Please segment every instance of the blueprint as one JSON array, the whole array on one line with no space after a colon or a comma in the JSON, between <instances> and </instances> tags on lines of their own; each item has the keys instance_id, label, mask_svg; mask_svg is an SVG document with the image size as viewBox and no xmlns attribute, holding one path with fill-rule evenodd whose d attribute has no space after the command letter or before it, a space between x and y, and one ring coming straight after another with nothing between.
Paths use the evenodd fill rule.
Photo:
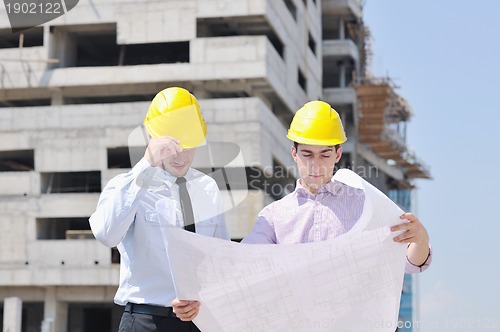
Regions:
<instances>
[{"instance_id":1,"label":"blueprint","mask_svg":"<svg viewBox=\"0 0 500 332\"><path fill-rule=\"evenodd\" d=\"M363 190L365 194L364 208L361 217L350 231L332 240L294 245L242 244L202 236L169 226L161 227L166 244L178 298L201 301L200 311L194 322L202 332L289 331L396 331L405 262L406 245L394 242L392 238L398 234L389 230L390 226L402 223L399 216L404 212L377 189L350 170L338 170L333 179Z\"/></svg>"}]
</instances>

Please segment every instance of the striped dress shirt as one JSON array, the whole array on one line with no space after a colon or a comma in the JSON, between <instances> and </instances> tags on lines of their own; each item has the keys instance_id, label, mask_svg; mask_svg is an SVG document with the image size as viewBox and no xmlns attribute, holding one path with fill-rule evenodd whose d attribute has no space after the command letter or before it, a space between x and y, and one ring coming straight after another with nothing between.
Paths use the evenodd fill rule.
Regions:
<instances>
[{"instance_id":1,"label":"striped dress shirt","mask_svg":"<svg viewBox=\"0 0 500 332\"><path fill-rule=\"evenodd\" d=\"M322 241L335 238L349 231L355 224L363 212L365 197L364 191L347 185L338 181L330 181L318 190L315 196L300 184L300 180L297 180L296 188L293 192L279 200L272 203L265 207L259 214L253 230L243 239L241 243L256 244L293 244ZM428 267L431 261L430 256L425 265L420 268L406 261L405 272L410 273L422 272Z\"/></svg>"}]
</instances>

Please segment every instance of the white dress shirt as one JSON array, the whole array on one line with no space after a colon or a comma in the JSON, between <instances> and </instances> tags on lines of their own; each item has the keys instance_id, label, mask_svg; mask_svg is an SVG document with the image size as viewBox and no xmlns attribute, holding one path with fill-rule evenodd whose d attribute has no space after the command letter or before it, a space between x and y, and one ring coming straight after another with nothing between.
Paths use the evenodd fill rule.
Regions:
<instances>
[{"instance_id":1,"label":"white dress shirt","mask_svg":"<svg viewBox=\"0 0 500 332\"><path fill-rule=\"evenodd\" d=\"M127 173L121 174L111 179L102 192L96 210L89 219L91 227L96 239L108 247L117 247L121 255L120 276L120 284L114 299L116 304L124 305L128 302L167 306L171 306L171 302L176 296L165 246L160 230L160 219L155 204L160 200L170 200L169 206L175 206L176 224L179 228L183 226L182 214L179 201L179 186L175 183L176 178L160 167L152 167L148 161L143 158ZM223 209L217 184L212 178L196 170L190 168L185 176L188 190L192 203L196 229L196 233L207 236L230 240L224 221Z\"/></svg>"}]
</instances>

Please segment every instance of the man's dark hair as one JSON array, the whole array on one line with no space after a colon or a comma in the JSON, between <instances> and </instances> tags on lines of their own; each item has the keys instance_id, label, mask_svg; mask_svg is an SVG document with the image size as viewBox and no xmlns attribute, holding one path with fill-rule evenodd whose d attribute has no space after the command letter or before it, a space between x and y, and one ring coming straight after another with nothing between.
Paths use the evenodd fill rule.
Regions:
<instances>
[{"instance_id":1,"label":"man's dark hair","mask_svg":"<svg viewBox=\"0 0 500 332\"><path fill-rule=\"evenodd\" d=\"M300 144L294 141L293 143L296 150L298 151L298 145ZM340 146L340 144L335 145L333 146L335 149L336 152L337 150Z\"/></svg>"}]
</instances>

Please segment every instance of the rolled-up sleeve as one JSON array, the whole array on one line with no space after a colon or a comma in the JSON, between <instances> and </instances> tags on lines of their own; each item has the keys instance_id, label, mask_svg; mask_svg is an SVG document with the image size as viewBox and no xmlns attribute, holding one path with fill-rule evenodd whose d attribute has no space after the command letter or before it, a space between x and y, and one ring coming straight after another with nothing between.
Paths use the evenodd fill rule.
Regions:
<instances>
[{"instance_id":1,"label":"rolled-up sleeve","mask_svg":"<svg viewBox=\"0 0 500 332\"><path fill-rule=\"evenodd\" d=\"M266 208L259 214L253 229L240 243L255 244L276 244L277 242L275 231L268 218L266 218Z\"/></svg>"},{"instance_id":2,"label":"rolled-up sleeve","mask_svg":"<svg viewBox=\"0 0 500 332\"><path fill-rule=\"evenodd\" d=\"M433 247L429 246L429 253L426 260L425 261L422 265L415 265L410 262L408 258L406 258L405 273L411 274L414 273L419 273L425 271L430 265L432 261L432 248Z\"/></svg>"}]
</instances>

